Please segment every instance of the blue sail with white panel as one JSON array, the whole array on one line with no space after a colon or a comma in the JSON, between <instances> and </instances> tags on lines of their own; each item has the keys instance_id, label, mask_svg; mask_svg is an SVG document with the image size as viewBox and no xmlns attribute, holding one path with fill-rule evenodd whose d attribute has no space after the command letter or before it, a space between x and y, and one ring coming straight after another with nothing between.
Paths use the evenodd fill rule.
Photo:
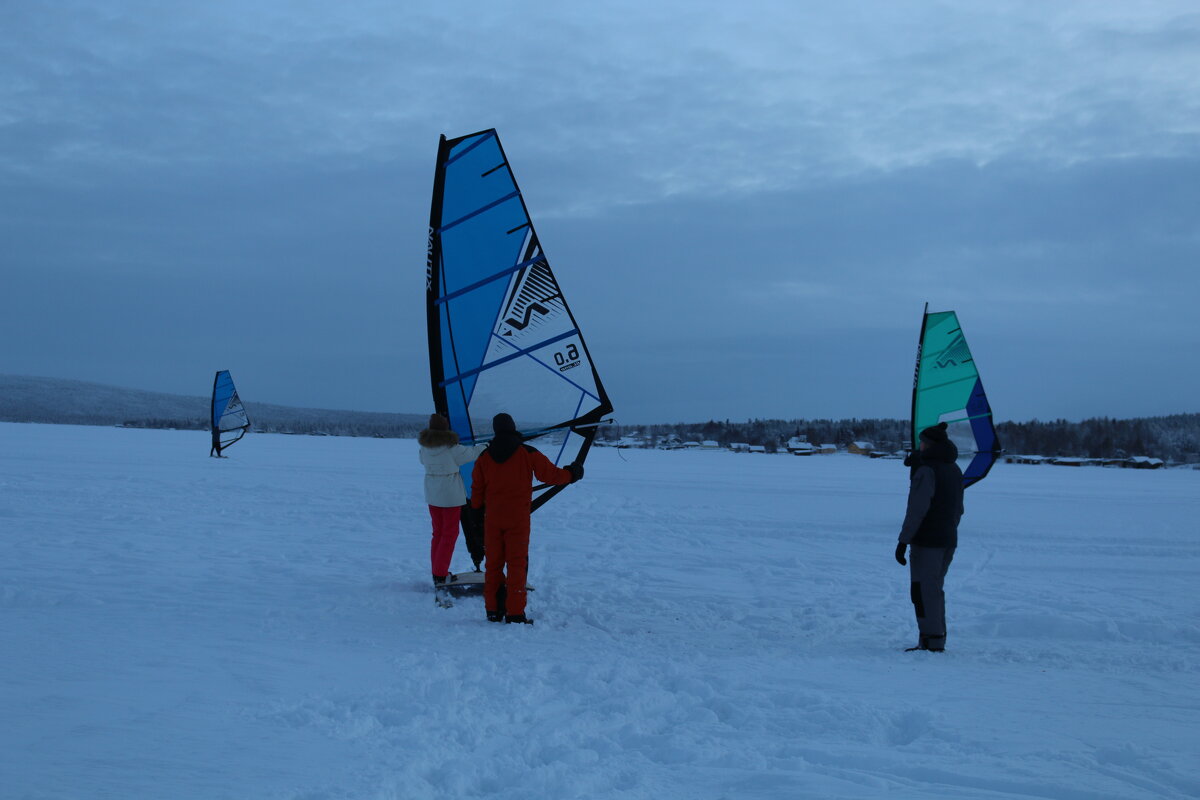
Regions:
<instances>
[{"instance_id":1,"label":"blue sail with white panel","mask_svg":"<svg viewBox=\"0 0 1200 800\"><path fill-rule=\"evenodd\" d=\"M520 190L494 128L451 139L441 138L437 159L430 221L426 289L431 385L435 408L446 415L464 443L485 441L490 437L492 416L503 411L512 415L522 433L558 466L584 461L601 420L613 409L582 335L540 243ZM535 510L563 487L536 487L534 501Z\"/></svg>"}]
</instances>

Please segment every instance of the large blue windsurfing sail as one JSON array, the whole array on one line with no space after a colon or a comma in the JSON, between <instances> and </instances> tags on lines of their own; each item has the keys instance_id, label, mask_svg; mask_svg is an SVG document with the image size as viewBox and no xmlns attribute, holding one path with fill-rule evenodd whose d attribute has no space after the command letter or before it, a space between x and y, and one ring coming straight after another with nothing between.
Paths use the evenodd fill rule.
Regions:
<instances>
[{"instance_id":1,"label":"large blue windsurfing sail","mask_svg":"<svg viewBox=\"0 0 1200 800\"><path fill-rule=\"evenodd\" d=\"M536 446L558 466L584 461L600 422L612 408L582 335L540 245L524 201L494 128L453 139L440 138L431 210L426 284L431 381L435 408L448 416L452 427L466 443L490 439L492 416L503 411L510 414L526 437L536 437ZM533 508L539 507L563 487L536 487Z\"/></svg>"},{"instance_id":2,"label":"large blue windsurfing sail","mask_svg":"<svg viewBox=\"0 0 1200 800\"><path fill-rule=\"evenodd\" d=\"M978 369L954 311L929 313L926 305L917 353L912 410L912 447L916 450L920 431L941 422L947 422L947 433L958 448L964 477L964 488L984 479L1001 452L990 405L984 392Z\"/></svg>"},{"instance_id":3,"label":"large blue windsurfing sail","mask_svg":"<svg viewBox=\"0 0 1200 800\"><path fill-rule=\"evenodd\" d=\"M235 388L229 370L216 371L213 388L211 411L211 429L215 443L219 440L221 448L228 447L243 437L250 427L248 416Z\"/></svg>"}]
</instances>

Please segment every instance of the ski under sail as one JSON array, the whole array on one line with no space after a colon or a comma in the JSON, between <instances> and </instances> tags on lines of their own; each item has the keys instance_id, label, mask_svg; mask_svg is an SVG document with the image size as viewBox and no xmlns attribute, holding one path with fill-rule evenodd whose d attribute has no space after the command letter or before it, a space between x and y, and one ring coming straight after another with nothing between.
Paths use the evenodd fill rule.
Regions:
<instances>
[{"instance_id":1,"label":"ski under sail","mask_svg":"<svg viewBox=\"0 0 1200 800\"><path fill-rule=\"evenodd\" d=\"M241 439L249 429L250 423L248 416L235 388L229 370L216 371L213 388L211 411L211 430L213 438L213 447L217 455L224 449Z\"/></svg>"},{"instance_id":2,"label":"ski under sail","mask_svg":"<svg viewBox=\"0 0 1200 800\"><path fill-rule=\"evenodd\" d=\"M540 245L525 203L494 128L452 139L442 136L438 150L430 222L426 284L431 381L435 408L446 415L464 443L490 439L492 416L503 411L511 414L521 431L558 466L584 461L602 417L613 410L580 331ZM535 487L534 510L564 487Z\"/></svg>"},{"instance_id":3,"label":"ski under sail","mask_svg":"<svg viewBox=\"0 0 1200 800\"><path fill-rule=\"evenodd\" d=\"M1001 451L990 408L978 371L954 311L929 313L926 305L917 355L912 408L912 446L917 449L919 431L943 421L947 423L947 433L958 448L961 459L970 459L963 468L964 488L985 478Z\"/></svg>"}]
</instances>

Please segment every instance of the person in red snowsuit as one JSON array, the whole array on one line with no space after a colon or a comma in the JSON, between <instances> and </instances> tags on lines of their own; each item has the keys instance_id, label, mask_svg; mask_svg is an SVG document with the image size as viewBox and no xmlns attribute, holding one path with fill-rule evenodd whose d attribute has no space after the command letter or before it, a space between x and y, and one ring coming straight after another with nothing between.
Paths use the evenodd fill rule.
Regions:
<instances>
[{"instance_id":1,"label":"person in red snowsuit","mask_svg":"<svg viewBox=\"0 0 1200 800\"><path fill-rule=\"evenodd\" d=\"M510 415L501 412L493 420L494 436L487 449L476 461L472 474L471 506L484 511L485 563L484 598L488 621L533 624L525 612L533 478L542 483L561 485L575 482L583 476L583 465L572 464L565 468L556 467L545 455L525 444ZM504 607L501 607L500 595L504 595Z\"/></svg>"}]
</instances>

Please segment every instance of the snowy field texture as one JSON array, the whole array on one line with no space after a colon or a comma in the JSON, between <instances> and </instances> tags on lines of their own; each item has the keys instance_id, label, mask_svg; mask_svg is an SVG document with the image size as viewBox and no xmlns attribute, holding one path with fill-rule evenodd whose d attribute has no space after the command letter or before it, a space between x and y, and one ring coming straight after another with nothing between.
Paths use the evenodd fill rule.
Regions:
<instances>
[{"instance_id":1,"label":"snowy field texture","mask_svg":"<svg viewBox=\"0 0 1200 800\"><path fill-rule=\"evenodd\" d=\"M429 588L428 523L415 441L249 435L222 460L210 459L208 433L0 424L0 607L3 643L0 696L0 798L295 798L491 798L519 800L578 798L1195 798L1200 790L1200 471L1131 471L1000 465L967 495L960 547L948 579L949 641L945 655L901 652L916 639L906 576L891 556L906 495L907 471L898 463L845 455L804 458L711 452L593 451L586 478L535 515L531 561L533 627L486 624L478 597L438 609ZM470 568L461 540L454 568Z\"/></svg>"}]
</instances>

